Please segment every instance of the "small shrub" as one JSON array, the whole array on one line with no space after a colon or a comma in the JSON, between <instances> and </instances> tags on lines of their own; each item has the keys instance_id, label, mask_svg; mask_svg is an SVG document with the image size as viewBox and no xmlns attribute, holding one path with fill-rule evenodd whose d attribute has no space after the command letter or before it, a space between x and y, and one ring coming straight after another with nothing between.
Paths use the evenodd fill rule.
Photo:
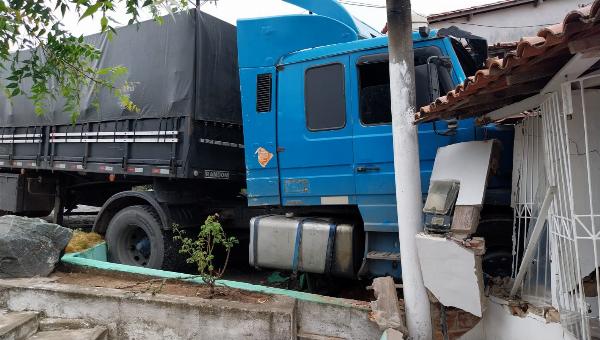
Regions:
<instances>
[{"instance_id":1,"label":"small shrub","mask_svg":"<svg viewBox=\"0 0 600 340\"><path fill-rule=\"evenodd\" d=\"M173 227L174 235L173 239L182 243L179 252L187 257L186 261L187 263L196 265L198 273L202 279L210 288L211 295L213 295L216 281L222 277L225 272L228 262L231 249L239 241L234 237L227 237L221 225L218 220L218 215L212 215L207 217L205 223L201 226L197 238L190 238L185 236L185 231L179 229L177 225ZM222 247L226 252L226 259L221 269L217 269L214 264L216 247Z\"/></svg>"}]
</instances>

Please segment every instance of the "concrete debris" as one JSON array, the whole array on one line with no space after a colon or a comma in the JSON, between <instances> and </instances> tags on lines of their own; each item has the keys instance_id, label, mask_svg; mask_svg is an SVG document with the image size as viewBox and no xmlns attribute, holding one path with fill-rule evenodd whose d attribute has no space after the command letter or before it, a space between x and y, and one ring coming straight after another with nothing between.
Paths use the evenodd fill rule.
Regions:
<instances>
[{"instance_id":1,"label":"concrete debris","mask_svg":"<svg viewBox=\"0 0 600 340\"><path fill-rule=\"evenodd\" d=\"M405 335L401 332L397 330L391 328L387 328L383 333L380 339L381 340L403 340Z\"/></svg>"},{"instance_id":2,"label":"concrete debris","mask_svg":"<svg viewBox=\"0 0 600 340\"><path fill-rule=\"evenodd\" d=\"M510 291L513 285L513 279L509 277L492 277L488 282L486 289L485 296L493 296L508 299L510 294Z\"/></svg>"},{"instance_id":3,"label":"concrete debris","mask_svg":"<svg viewBox=\"0 0 600 340\"><path fill-rule=\"evenodd\" d=\"M484 339L507 340L521 339L538 340L556 340L570 338L565 336L565 332L560 323L548 323L544 318L526 311L520 315L514 315L516 309L520 309L519 313L524 311L518 306L511 306L511 301L490 297L488 305L480 322L468 332L459 338L461 340L479 340Z\"/></svg>"},{"instance_id":4,"label":"concrete debris","mask_svg":"<svg viewBox=\"0 0 600 340\"><path fill-rule=\"evenodd\" d=\"M479 224L480 216L481 206L477 206L457 205L455 209L452 221L452 224L450 229L452 233L470 235L475 233Z\"/></svg>"},{"instance_id":5,"label":"concrete debris","mask_svg":"<svg viewBox=\"0 0 600 340\"><path fill-rule=\"evenodd\" d=\"M484 288L481 264L481 256L477 256L473 250L464 247L453 240L442 237L421 233L416 236L418 254L424 281L426 287L443 306L459 308L481 318L484 308Z\"/></svg>"},{"instance_id":6,"label":"concrete debris","mask_svg":"<svg viewBox=\"0 0 600 340\"><path fill-rule=\"evenodd\" d=\"M20 278L49 275L59 261L62 253L72 236L72 230L54 224L48 223L41 219L8 215L0 217L0 278Z\"/></svg>"},{"instance_id":7,"label":"concrete debris","mask_svg":"<svg viewBox=\"0 0 600 340\"><path fill-rule=\"evenodd\" d=\"M375 278L372 285L376 299L370 303L372 311L371 316L372 321L376 322L381 330L392 328L406 333L406 329L403 321L396 291L396 287L392 277L383 277Z\"/></svg>"},{"instance_id":8,"label":"concrete debris","mask_svg":"<svg viewBox=\"0 0 600 340\"><path fill-rule=\"evenodd\" d=\"M549 308L546 310L545 317L546 321L550 323L560 323L560 315L558 311L554 308Z\"/></svg>"},{"instance_id":9,"label":"concrete debris","mask_svg":"<svg viewBox=\"0 0 600 340\"><path fill-rule=\"evenodd\" d=\"M485 239L481 237L475 237L462 239L453 237L452 240L456 242L460 245L473 251L475 255L480 256L484 255L486 250L485 245Z\"/></svg>"}]
</instances>

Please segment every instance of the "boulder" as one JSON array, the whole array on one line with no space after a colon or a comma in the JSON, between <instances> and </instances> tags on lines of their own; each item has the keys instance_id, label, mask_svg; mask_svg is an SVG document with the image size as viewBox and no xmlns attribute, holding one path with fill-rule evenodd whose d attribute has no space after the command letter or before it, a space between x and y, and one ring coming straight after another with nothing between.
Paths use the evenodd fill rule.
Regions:
<instances>
[{"instance_id":1,"label":"boulder","mask_svg":"<svg viewBox=\"0 0 600 340\"><path fill-rule=\"evenodd\" d=\"M19 278L39 276L46 276L50 274L60 259L62 253L72 236L72 230L50 223L38 218L31 218L9 215L0 217L0 278Z\"/></svg>"}]
</instances>

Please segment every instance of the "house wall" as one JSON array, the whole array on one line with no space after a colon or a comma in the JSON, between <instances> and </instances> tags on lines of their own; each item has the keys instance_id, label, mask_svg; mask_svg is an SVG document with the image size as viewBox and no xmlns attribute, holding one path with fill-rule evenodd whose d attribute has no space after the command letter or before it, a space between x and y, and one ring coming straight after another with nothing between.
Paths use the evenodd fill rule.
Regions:
<instances>
[{"instance_id":1,"label":"house wall","mask_svg":"<svg viewBox=\"0 0 600 340\"><path fill-rule=\"evenodd\" d=\"M491 297L482 319L475 327L461 337L460 340L513 340L517 339L538 340L557 340L570 339L559 323L547 323L546 320L536 315L529 313L523 316L512 315L509 309L507 301Z\"/></svg>"},{"instance_id":2,"label":"house wall","mask_svg":"<svg viewBox=\"0 0 600 340\"><path fill-rule=\"evenodd\" d=\"M517 41L522 37L531 36L535 36L540 29L550 24L561 23L567 13L577 8L581 5L586 5L592 2L589 0L547 0L536 6L532 4L527 4L473 15L470 19L466 16L461 18L454 18L429 24L429 28L442 28L451 26L455 26L487 39L490 45L500 42L510 42ZM507 26L519 28L498 28L498 26L507 27ZM494 27L485 27L477 25L496 26Z\"/></svg>"}]
</instances>

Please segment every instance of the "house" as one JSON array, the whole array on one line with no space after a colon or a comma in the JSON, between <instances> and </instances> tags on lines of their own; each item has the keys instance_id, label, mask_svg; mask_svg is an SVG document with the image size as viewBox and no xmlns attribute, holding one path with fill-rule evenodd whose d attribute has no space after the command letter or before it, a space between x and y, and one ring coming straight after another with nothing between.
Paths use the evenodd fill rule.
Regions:
<instances>
[{"instance_id":1,"label":"house","mask_svg":"<svg viewBox=\"0 0 600 340\"><path fill-rule=\"evenodd\" d=\"M484 37L491 46L500 43L517 41L522 37L533 36L540 28L561 22L567 12L590 3L590 0L505 0L484 5L471 7L447 12L432 14L427 17L429 27L433 29L454 26L478 36Z\"/></svg>"},{"instance_id":2,"label":"house","mask_svg":"<svg viewBox=\"0 0 600 340\"><path fill-rule=\"evenodd\" d=\"M514 211L513 244L514 253L512 279L504 293L488 295L487 307L479 324L460 339L600 339L600 199L600 52L600 0L589 5L569 12L555 25L539 29L535 37L520 39L515 50L503 59L488 60L487 66L465 82L420 110L415 117L416 123L450 119L475 118L481 124L509 124L515 127L513 169L512 206ZM533 3L529 1L506 1L512 3ZM561 1L548 1L541 4L549 4Z\"/></svg>"}]
</instances>

